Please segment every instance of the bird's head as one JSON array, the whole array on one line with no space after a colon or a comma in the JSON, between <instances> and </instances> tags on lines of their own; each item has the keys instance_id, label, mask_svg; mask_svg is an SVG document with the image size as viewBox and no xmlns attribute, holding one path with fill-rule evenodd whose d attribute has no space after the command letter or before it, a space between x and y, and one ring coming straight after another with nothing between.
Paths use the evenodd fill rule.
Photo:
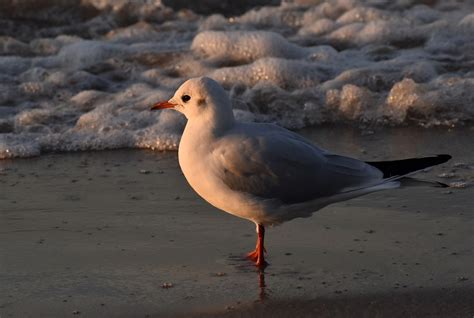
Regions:
<instances>
[{"instance_id":1,"label":"bird's head","mask_svg":"<svg viewBox=\"0 0 474 318\"><path fill-rule=\"evenodd\" d=\"M177 90L172 98L167 101L157 103L150 108L154 110L170 108L180 112L185 115L188 120L192 120L198 118L208 121L217 121L221 122L232 121L234 119L231 105L228 94L217 82L207 77L199 77L190 79L183 83Z\"/></svg>"}]
</instances>

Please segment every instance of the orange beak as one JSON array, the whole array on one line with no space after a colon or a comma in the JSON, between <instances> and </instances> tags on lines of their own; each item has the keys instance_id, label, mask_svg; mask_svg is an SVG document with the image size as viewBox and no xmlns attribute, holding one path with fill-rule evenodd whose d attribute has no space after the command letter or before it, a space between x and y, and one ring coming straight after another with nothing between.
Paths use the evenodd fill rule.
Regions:
<instances>
[{"instance_id":1,"label":"orange beak","mask_svg":"<svg viewBox=\"0 0 474 318\"><path fill-rule=\"evenodd\" d=\"M154 104L151 108L151 110L157 110L161 109L172 108L178 104L171 103L168 101L164 101Z\"/></svg>"}]
</instances>

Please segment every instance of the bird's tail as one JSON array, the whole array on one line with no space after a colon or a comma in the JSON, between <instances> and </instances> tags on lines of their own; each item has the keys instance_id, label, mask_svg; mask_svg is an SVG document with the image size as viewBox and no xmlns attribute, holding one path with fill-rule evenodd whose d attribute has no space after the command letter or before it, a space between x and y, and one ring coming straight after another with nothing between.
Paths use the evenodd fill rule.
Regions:
<instances>
[{"instance_id":1,"label":"bird's tail","mask_svg":"<svg viewBox=\"0 0 474 318\"><path fill-rule=\"evenodd\" d=\"M400 182L400 186L402 187L411 186L409 187L416 186L427 186L443 188L449 187L449 185L441 182L428 180L424 180L416 178L408 177L403 177L397 180Z\"/></svg>"},{"instance_id":2,"label":"bird's tail","mask_svg":"<svg viewBox=\"0 0 474 318\"><path fill-rule=\"evenodd\" d=\"M447 154L441 154L433 157L413 158L400 160L388 161L366 162L368 164L375 167L380 170L383 174L383 178L389 178L404 177L419 171L429 167L441 164L448 161L453 157Z\"/></svg>"}]
</instances>

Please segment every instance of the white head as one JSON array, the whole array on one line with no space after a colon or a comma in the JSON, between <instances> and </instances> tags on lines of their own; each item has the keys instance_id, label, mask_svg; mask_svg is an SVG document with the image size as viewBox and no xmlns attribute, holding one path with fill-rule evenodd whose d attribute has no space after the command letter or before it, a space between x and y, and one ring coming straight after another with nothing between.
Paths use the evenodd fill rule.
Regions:
<instances>
[{"instance_id":1,"label":"white head","mask_svg":"<svg viewBox=\"0 0 474 318\"><path fill-rule=\"evenodd\" d=\"M184 114L190 123L198 121L206 124L211 128L225 128L234 123L234 118L229 97L225 90L215 81L207 77L199 77L190 79L183 83L177 90L172 98L168 101L157 103L151 108L152 110L159 109L171 108Z\"/></svg>"}]
</instances>

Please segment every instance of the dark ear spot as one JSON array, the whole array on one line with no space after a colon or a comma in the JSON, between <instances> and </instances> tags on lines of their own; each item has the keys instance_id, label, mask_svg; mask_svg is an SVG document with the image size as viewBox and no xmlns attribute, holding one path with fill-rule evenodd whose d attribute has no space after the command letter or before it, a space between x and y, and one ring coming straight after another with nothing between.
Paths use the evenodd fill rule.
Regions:
<instances>
[{"instance_id":1,"label":"dark ear spot","mask_svg":"<svg viewBox=\"0 0 474 318\"><path fill-rule=\"evenodd\" d=\"M203 98L199 98L197 102L198 106L203 106L205 103L205 99Z\"/></svg>"}]
</instances>

